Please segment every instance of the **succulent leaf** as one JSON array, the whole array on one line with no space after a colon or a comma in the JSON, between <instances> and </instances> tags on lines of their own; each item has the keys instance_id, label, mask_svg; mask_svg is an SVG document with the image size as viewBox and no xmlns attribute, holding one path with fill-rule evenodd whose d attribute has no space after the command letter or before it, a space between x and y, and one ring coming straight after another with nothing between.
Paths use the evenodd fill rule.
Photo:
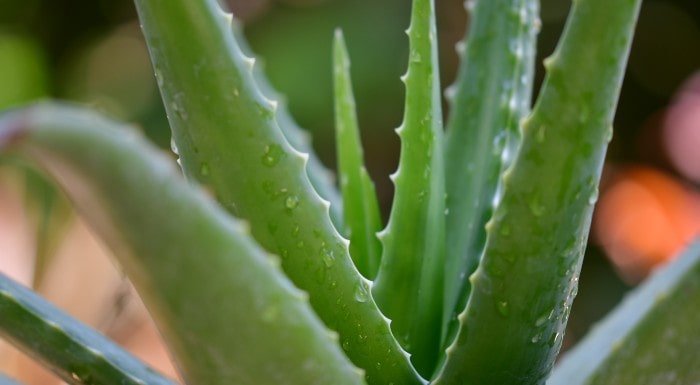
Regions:
<instances>
[{"instance_id":1,"label":"succulent leaf","mask_svg":"<svg viewBox=\"0 0 700 385\"><path fill-rule=\"evenodd\" d=\"M695 242L676 260L653 275L626 297L620 305L595 326L591 332L561 359L547 382L550 385L601 385L606 384L637 385L692 384L700 380L700 360L697 353L700 349L700 340L697 336L697 327L700 323L700 248L700 242Z\"/></svg>"},{"instance_id":2,"label":"succulent leaf","mask_svg":"<svg viewBox=\"0 0 700 385\"><path fill-rule=\"evenodd\" d=\"M31 291L0 273L0 335L46 365L65 381L72 384L93 384L136 385L140 384L165 385L174 385L172 382L154 371L97 332L68 316ZM0 384L14 383L5 381L0 374Z\"/></svg>"},{"instance_id":3,"label":"succulent leaf","mask_svg":"<svg viewBox=\"0 0 700 385\"><path fill-rule=\"evenodd\" d=\"M545 63L547 76L538 100L530 117L524 122L523 141L515 160L505 173L502 199L487 227L487 240L483 259L471 279L472 289L465 311L459 315L460 329L436 384L461 384L510 383L515 380L529 384L543 384L560 348L571 303L576 293L578 277L604 157L611 132L612 121L641 0L628 0L611 3L605 0L579 0L574 2L564 33L554 54Z\"/></svg>"},{"instance_id":4,"label":"succulent leaf","mask_svg":"<svg viewBox=\"0 0 700 385\"><path fill-rule=\"evenodd\" d=\"M276 103L264 97L252 73L254 60L243 55L231 32L230 17L221 10L216 0L137 0L136 4L173 132L173 136L185 174L190 180L198 180L208 187L227 210L249 222L252 236L268 250L280 255L283 270L297 286L309 293L312 306L327 325L339 333L341 343L350 359L365 371L369 383L419 383L423 381L411 366L408 358L391 333L387 319L380 312L369 293L369 282L360 275L349 256L347 241L340 236L329 219L328 202L321 199L310 183L305 169L308 157L293 148L280 130L275 112Z\"/></svg>"},{"instance_id":5,"label":"succulent leaf","mask_svg":"<svg viewBox=\"0 0 700 385\"><path fill-rule=\"evenodd\" d=\"M341 188L343 196L343 215L345 219L345 233L350 235L350 254L358 269L367 279L374 279L377 273L381 256L381 245L376 235L381 229L381 221L378 201L374 185L365 168L354 99L350 74L350 64L346 47L341 30L336 30L333 52L334 58L335 117L336 123L336 143L338 158L338 165Z\"/></svg>"},{"instance_id":6,"label":"succulent leaf","mask_svg":"<svg viewBox=\"0 0 700 385\"><path fill-rule=\"evenodd\" d=\"M442 147L442 120L434 2L430 0L415 0L413 4L411 24L407 32L410 43L408 72L403 79L406 85L406 99L403 125L397 131L401 139L401 152L398 171L392 176L395 186L395 194L388 225L380 236L383 246L383 254L373 293L381 309L392 321L392 330L404 348L412 354L412 362L423 376L430 376L440 355L439 350L443 300L444 250L445 246L444 193L444 175Z\"/></svg>"},{"instance_id":7,"label":"succulent leaf","mask_svg":"<svg viewBox=\"0 0 700 385\"><path fill-rule=\"evenodd\" d=\"M330 203L329 213L336 228L342 231L344 222L343 218L342 201L339 193L334 184L335 178L332 172L323 165L313 149L310 134L298 125L289 111L285 98L274 89L267 79L262 69L262 65L254 66L253 73L255 80L263 95L268 99L277 101L277 106L275 110L275 118L284 136L293 148L308 155L308 161L306 167L307 174L312 185L319 195ZM232 21L232 29L237 42L244 54L252 57L253 53L238 26Z\"/></svg>"},{"instance_id":8,"label":"succulent leaf","mask_svg":"<svg viewBox=\"0 0 700 385\"><path fill-rule=\"evenodd\" d=\"M65 106L40 105L5 115L0 122L0 146L15 150L34 161L60 184L79 211L111 248L142 297L171 350L187 384L221 383L258 384L264 383L319 384L338 383L363 384L361 371L355 368L343 353L334 334L327 330L308 304L308 296L296 289L277 267L278 261L253 242L244 225L233 220L202 192L187 184L166 156L153 149L135 132L92 113Z\"/></svg>"},{"instance_id":9,"label":"succulent leaf","mask_svg":"<svg viewBox=\"0 0 700 385\"><path fill-rule=\"evenodd\" d=\"M448 89L447 96L451 106L445 140L446 198L446 254L445 299L443 341L448 345L454 337L457 327L457 314L463 310L470 290L469 276L474 272L482 255L486 237L485 226L497 201L497 186L503 171L514 155L520 142L519 122L530 112L536 39L539 20L539 0L482 0L475 3L470 10L470 27L465 39L458 44L461 63L456 83Z\"/></svg>"}]
</instances>

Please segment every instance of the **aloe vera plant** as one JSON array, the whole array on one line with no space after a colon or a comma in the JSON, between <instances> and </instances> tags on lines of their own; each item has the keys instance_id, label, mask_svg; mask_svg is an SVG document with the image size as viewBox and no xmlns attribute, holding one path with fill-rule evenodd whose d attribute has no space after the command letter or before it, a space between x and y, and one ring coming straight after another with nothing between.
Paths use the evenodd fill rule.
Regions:
<instances>
[{"instance_id":1,"label":"aloe vera plant","mask_svg":"<svg viewBox=\"0 0 700 385\"><path fill-rule=\"evenodd\" d=\"M392 176L396 189L388 224L383 225L373 184L365 169L349 71L350 61L341 32L336 32L333 52L339 189L312 153L309 143L255 66L232 16L223 11L216 0L135 0L171 128L182 173L132 129L82 108L49 102L0 114L0 151L27 157L54 179L112 250L147 305L187 384L544 384L553 367L573 301L612 121L641 0L575 0L558 48L545 62L546 78L533 109L531 103L539 5L537 0L487 0L466 3L473 20L459 51L463 62L457 82L449 88L450 113L445 125L442 120L435 6L433 0L414 0L411 16L404 121L397 131L402 143L399 169ZM4 276L0 276L0 333L73 384L170 383L103 338L62 314ZM553 376L555 383L566 383L580 367L585 374L578 383L633 383L636 360L629 358L664 336L660 329L688 331L688 324L660 315L663 310L683 308L682 300L651 301L660 289L640 289L635 300L654 304L642 311L618 310L635 317L617 330L625 331L622 353L608 347L606 356L590 365L587 353L573 353ZM700 299L697 249L648 285ZM697 380L697 370L686 362L673 373L677 384ZM650 377L670 368L670 360L648 371ZM696 344L677 341L682 352L691 351Z\"/></svg>"}]
</instances>

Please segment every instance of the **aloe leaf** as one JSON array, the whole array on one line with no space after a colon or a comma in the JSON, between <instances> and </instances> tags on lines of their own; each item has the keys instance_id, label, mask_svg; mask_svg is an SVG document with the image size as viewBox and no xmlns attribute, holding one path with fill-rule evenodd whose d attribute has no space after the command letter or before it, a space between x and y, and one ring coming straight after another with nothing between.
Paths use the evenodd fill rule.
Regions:
<instances>
[{"instance_id":1,"label":"aloe leaf","mask_svg":"<svg viewBox=\"0 0 700 385\"><path fill-rule=\"evenodd\" d=\"M430 376L438 357L443 302L444 246L444 176L442 146L442 121L434 3L430 0L415 0L413 4L411 24L407 32L410 42L408 71L403 80L406 85L406 100L403 126L396 130L401 139L401 152L398 171L391 177L395 184L395 194L388 225L380 235L383 246L383 256L373 292L381 309L392 321L392 329L404 348L412 354L412 361L422 375Z\"/></svg>"},{"instance_id":2,"label":"aloe leaf","mask_svg":"<svg viewBox=\"0 0 700 385\"><path fill-rule=\"evenodd\" d=\"M381 222L378 202L374 185L364 166L363 157L349 68L350 64L342 32L337 29L333 46L336 132L336 143L338 158L338 166L343 198L343 212L345 220L345 233L350 235L350 254L358 269L367 279L374 279L377 273L381 256L381 245L376 235L381 229Z\"/></svg>"},{"instance_id":3,"label":"aloe leaf","mask_svg":"<svg viewBox=\"0 0 700 385\"><path fill-rule=\"evenodd\" d=\"M633 385L696 384L700 379L700 359L697 354L700 349L700 340L697 336L697 327L700 323L700 248L700 242L696 242L675 261L656 273L627 296L620 305L608 315L573 349L566 354L555 368L546 384L553 385L606 384Z\"/></svg>"},{"instance_id":4,"label":"aloe leaf","mask_svg":"<svg viewBox=\"0 0 700 385\"><path fill-rule=\"evenodd\" d=\"M418 383L422 381L391 333L388 322L378 309L369 293L369 282L360 275L349 256L347 241L339 235L329 219L328 204L320 198L310 183L305 168L307 157L294 149L283 135L276 120L275 103L262 96L252 74L253 61L242 54L230 30L230 17L223 12L215 0L137 0L136 4L156 72L184 172L191 179L198 179L209 188L225 208L250 222L251 233L261 245L282 257L282 268L295 284L309 293L312 306L327 325L339 333L342 346L351 360L365 371L370 383Z\"/></svg>"},{"instance_id":5,"label":"aloe leaf","mask_svg":"<svg viewBox=\"0 0 700 385\"><path fill-rule=\"evenodd\" d=\"M172 382L154 371L97 332L66 315L37 295L0 273L0 335L49 367L66 382L73 384L111 384L128 385L147 384L172 385ZM0 383L4 383L1 375Z\"/></svg>"},{"instance_id":6,"label":"aloe leaf","mask_svg":"<svg viewBox=\"0 0 700 385\"><path fill-rule=\"evenodd\" d=\"M285 98L272 87L262 71L263 65L254 66L253 75L261 91L266 98L277 101L277 106L275 110L275 118L283 134L292 147L298 151L308 154L308 161L306 167L307 174L312 185L319 195L330 203L329 213L333 222L337 229L343 229L343 218L342 201L339 193L334 184L335 180L333 173L324 166L313 150L310 134L298 125L289 112ZM244 54L252 57L253 53L244 37L240 27L235 20L232 20L232 29L237 42Z\"/></svg>"},{"instance_id":7,"label":"aloe leaf","mask_svg":"<svg viewBox=\"0 0 700 385\"><path fill-rule=\"evenodd\" d=\"M634 28L641 0L628 0L612 3L606 0L580 0L573 3L565 31L555 52L545 63L547 74L540 96L531 116L524 122L523 141L515 160L504 176L503 197L487 227L487 240L483 259L471 278L472 290L465 312L460 314L460 329L454 344L448 350L448 359L435 384L505 384L509 383L542 384L548 373L560 348L571 303L576 293L577 283L604 156L611 134L611 126Z\"/></svg>"},{"instance_id":8,"label":"aloe leaf","mask_svg":"<svg viewBox=\"0 0 700 385\"><path fill-rule=\"evenodd\" d=\"M514 155L520 142L519 122L530 111L536 38L539 21L539 0L482 0L472 4L469 30L464 40L457 45L461 63L456 83L449 87L446 93L451 109L445 140L446 198L446 247L445 306L443 339L448 345L456 333L458 313L463 310L470 291L469 277L477 267L483 251L486 235L484 226L490 217L495 203L494 199L501 174Z\"/></svg>"},{"instance_id":9,"label":"aloe leaf","mask_svg":"<svg viewBox=\"0 0 700 385\"><path fill-rule=\"evenodd\" d=\"M244 225L235 222L199 191L189 186L180 176L167 157L152 149L136 132L93 114L69 107L40 105L5 116L0 123L0 145L11 148L35 161L59 183L79 211L111 248L143 298L170 348L186 382L190 384L225 383L247 384L284 383L294 384L363 383L360 373L345 357L334 333L329 332L313 312L304 295L276 267L278 261L252 242Z\"/></svg>"}]
</instances>

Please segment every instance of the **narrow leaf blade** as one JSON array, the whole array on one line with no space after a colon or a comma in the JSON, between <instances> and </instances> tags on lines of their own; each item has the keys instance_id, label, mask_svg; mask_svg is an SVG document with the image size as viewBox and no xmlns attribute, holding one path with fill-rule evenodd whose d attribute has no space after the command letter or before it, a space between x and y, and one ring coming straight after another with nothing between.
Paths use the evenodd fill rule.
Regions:
<instances>
[{"instance_id":1,"label":"narrow leaf blade","mask_svg":"<svg viewBox=\"0 0 700 385\"><path fill-rule=\"evenodd\" d=\"M457 315L464 309L471 288L468 278L476 269L482 254L486 238L485 225L492 213L502 172L515 155L520 142L519 122L530 112L536 39L539 11L538 0L480 0L471 9L469 31L464 40L458 44L461 61L457 82L449 88L447 94L451 109L445 141L446 195L446 259L444 333L443 339L447 345L453 340L457 327Z\"/></svg>"},{"instance_id":2,"label":"narrow leaf blade","mask_svg":"<svg viewBox=\"0 0 700 385\"><path fill-rule=\"evenodd\" d=\"M297 124L289 111L285 98L274 89L265 76L261 66L254 66L253 75L261 91L266 98L277 101L277 107L275 111L275 118L284 136L293 148L308 155L308 161L306 167L307 174L310 182L321 198L327 200L330 204L329 213L334 225L339 229L343 228L342 202L340 194L334 185L335 179L333 173L323 165L313 149L310 134ZM232 19L232 29L235 37L244 54L252 57L253 53L249 47L240 27Z\"/></svg>"},{"instance_id":3,"label":"narrow leaf blade","mask_svg":"<svg viewBox=\"0 0 700 385\"><path fill-rule=\"evenodd\" d=\"M281 256L283 270L297 286L309 293L312 306L326 324L340 334L341 343L351 360L366 371L367 380L374 383L400 382L410 384L422 381L393 337L387 321L368 294L369 284L355 268L349 255L347 241L338 233L329 219L328 202L322 200L310 183L306 171L306 156L293 149L280 130L275 112L276 104L262 95L253 75L253 60L244 56L231 33L230 16L224 13L216 0L137 0L136 5L155 69L184 172L192 180L199 180L211 190L224 208L249 222L252 236L266 249Z\"/></svg>"},{"instance_id":4,"label":"narrow leaf blade","mask_svg":"<svg viewBox=\"0 0 700 385\"><path fill-rule=\"evenodd\" d=\"M454 344L448 350L448 360L435 384L457 384L509 383L514 380L534 384L544 383L560 348L569 310L576 291L578 278L605 153L610 137L612 121L641 0L628 0L612 3L605 0L580 0L573 3L569 20L557 50L545 63L548 73L536 106L524 125L523 142L514 162L504 175L504 195L487 228L487 240L483 260L471 278L472 290L465 312L460 314L460 330Z\"/></svg>"},{"instance_id":5,"label":"narrow leaf blade","mask_svg":"<svg viewBox=\"0 0 700 385\"><path fill-rule=\"evenodd\" d=\"M343 201L343 213L345 220L345 233L350 235L350 254L358 269L367 279L374 279L377 273L381 256L381 245L376 235L381 229L380 212L374 185L369 176L364 166L363 157L349 68L350 64L342 33L339 29L335 34L334 47L334 75L336 130L336 143L338 158L338 165Z\"/></svg>"},{"instance_id":6,"label":"narrow leaf blade","mask_svg":"<svg viewBox=\"0 0 700 385\"><path fill-rule=\"evenodd\" d=\"M111 248L142 297L170 348L187 384L225 383L256 384L266 383L315 384L339 383L362 384L361 372L352 365L340 349L335 335L327 330L311 309L304 294L294 287L276 266L277 261L253 242L244 226L235 222L199 191L188 185L176 171L169 159L149 146L136 132L94 114L65 106L40 105L5 116L0 123L0 148L8 146L35 161L60 184L79 211Z\"/></svg>"},{"instance_id":7,"label":"narrow leaf blade","mask_svg":"<svg viewBox=\"0 0 700 385\"><path fill-rule=\"evenodd\" d=\"M408 71L404 79L406 86L406 100L403 126L397 130L401 139L401 152L398 171L392 177L396 187L389 222L381 237L383 245L383 256L373 292L382 310L392 321L392 330L402 344L412 355L412 362L423 376L430 376L440 355L439 350L443 302L444 250L445 245L444 194L444 176L442 146L442 120L434 4L432 0L415 0L413 4L411 23L408 32L410 47Z\"/></svg>"},{"instance_id":8,"label":"narrow leaf blade","mask_svg":"<svg viewBox=\"0 0 700 385\"><path fill-rule=\"evenodd\" d=\"M700 322L700 242L696 242L675 261L657 272L625 298L622 303L608 315L572 350L563 357L546 384L551 385L607 384L634 385L692 384L700 380L700 359L697 354L700 349L700 340L697 336L697 327Z\"/></svg>"},{"instance_id":9,"label":"narrow leaf blade","mask_svg":"<svg viewBox=\"0 0 700 385\"><path fill-rule=\"evenodd\" d=\"M172 382L148 367L102 335L65 314L31 291L0 273L0 335L28 354L40 361L65 381L72 384L111 384L136 385L140 384L165 385L172 385Z\"/></svg>"}]
</instances>

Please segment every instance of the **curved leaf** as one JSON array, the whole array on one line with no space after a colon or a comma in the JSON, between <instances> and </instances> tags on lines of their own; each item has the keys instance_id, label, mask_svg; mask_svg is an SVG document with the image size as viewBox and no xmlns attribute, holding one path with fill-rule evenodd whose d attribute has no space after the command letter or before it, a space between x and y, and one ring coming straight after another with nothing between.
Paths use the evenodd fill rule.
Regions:
<instances>
[{"instance_id":1,"label":"curved leaf","mask_svg":"<svg viewBox=\"0 0 700 385\"><path fill-rule=\"evenodd\" d=\"M158 374L115 344L97 332L66 315L31 291L0 273L0 335L47 366L69 384L136 385L144 384L153 385L173 385L174 383ZM0 384L4 384L1 374Z\"/></svg>"},{"instance_id":2,"label":"curved leaf","mask_svg":"<svg viewBox=\"0 0 700 385\"><path fill-rule=\"evenodd\" d=\"M406 98L403 126L396 130L401 139L401 152L398 171L391 177L396 187L389 223L380 236L384 248L380 268L373 291L381 310L392 320L392 329L404 348L412 354L412 361L423 376L430 376L440 355L439 351L443 301L444 252L445 248L444 191L444 177L442 145L442 118L434 2L430 0L414 0L410 26L407 32L410 41L409 64L407 73L403 79L406 85Z\"/></svg>"},{"instance_id":3,"label":"curved leaf","mask_svg":"<svg viewBox=\"0 0 700 385\"><path fill-rule=\"evenodd\" d=\"M612 3L606 0L579 0L574 3L565 31L555 52L545 63L547 76L533 113L524 123L522 145L511 167L504 173L504 195L487 228L487 240L483 260L471 278L472 290L465 312L460 314L460 330L454 343L448 350L448 360L435 384L542 384L550 371L560 347L571 304L576 292L579 273L607 144L610 139L612 121L641 0L625 0Z\"/></svg>"},{"instance_id":4,"label":"curved leaf","mask_svg":"<svg viewBox=\"0 0 700 385\"><path fill-rule=\"evenodd\" d=\"M376 235L381 229L381 221L378 201L374 185L364 166L362 149L349 69L350 63L341 30L336 30L334 45L334 77L335 99L336 129L336 143L338 158L338 166L343 196L343 212L345 220L345 233L350 235L350 254L358 269L367 279L374 279L377 273L381 256L381 245Z\"/></svg>"},{"instance_id":5,"label":"curved leaf","mask_svg":"<svg viewBox=\"0 0 700 385\"><path fill-rule=\"evenodd\" d=\"M514 156L520 141L520 120L530 111L536 38L539 10L538 0L480 0L471 9L469 32L458 46L461 58L460 68L456 83L451 86L446 94L451 105L445 140L446 197L446 254L445 299L443 341L447 346L455 337L457 326L457 316L464 308L471 289L468 277L474 272L482 255L486 238L485 226L499 197L495 196L502 172Z\"/></svg>"},{"instance_id":6,"label":"curved leaf","mask_svg":"<svg viewBox=\"0 0 700 385\"><path fill-rule=\"evenodd\" d=\"M252 73L253 60L243 55L230 30L230 16L222 12L216 0L137 0L136 4L184 171L188 178L198 180L208 187L226 209L250 223L251 233L262 246L282 257L282 268L295 284L309 293L312 306L326 324L340 334L341 343L351 360L365 370L369 382L382 384L392 382L411 384L421 382L406 355L392 336L387 320L379 311L369 293L369 282L360 275L349 256L347 241L340 236L329 219L327 202L322 200L311 185L305 169L307 157L294 149L280 130L275 112L276 104L262 95Z\"/></svg>"},{"instance_id":7,"label":"curved leaf","mask_svg":"<svg viewBox=\"0 0 700 385\"><path fill-rule=\"evenodd\" d=\"M327 330L308 305L307 296L295 288L276 266L278 262L253 242L244 226L235 222L200 192L188 185L177 172L167 157L153 149L135 132L97 115L66 106L40 105L9 114L0 121L0 148L8 147L35 161L59 183L79 211L111 248L142 297L172 352L187 384L225 383L248 384L283 383L294 384L363 383L360 373L344 356L335 335Z\"/></svg>"},{"instance_id":8,"label":"curved leaf","mask_svg":"<svg viewBox=\"0 0 700 385\"><path fill-rule=\"evenodd\" d=\"M700 242L696 242L675 261L656 273L626 297L622 303L607 316L573 349L560 360L547 384L552 385L601 385L605 384L626 385L665 385L696 384L700 379L700 337L696 334L700 323Z\"/></svg>"}]
</instances>

